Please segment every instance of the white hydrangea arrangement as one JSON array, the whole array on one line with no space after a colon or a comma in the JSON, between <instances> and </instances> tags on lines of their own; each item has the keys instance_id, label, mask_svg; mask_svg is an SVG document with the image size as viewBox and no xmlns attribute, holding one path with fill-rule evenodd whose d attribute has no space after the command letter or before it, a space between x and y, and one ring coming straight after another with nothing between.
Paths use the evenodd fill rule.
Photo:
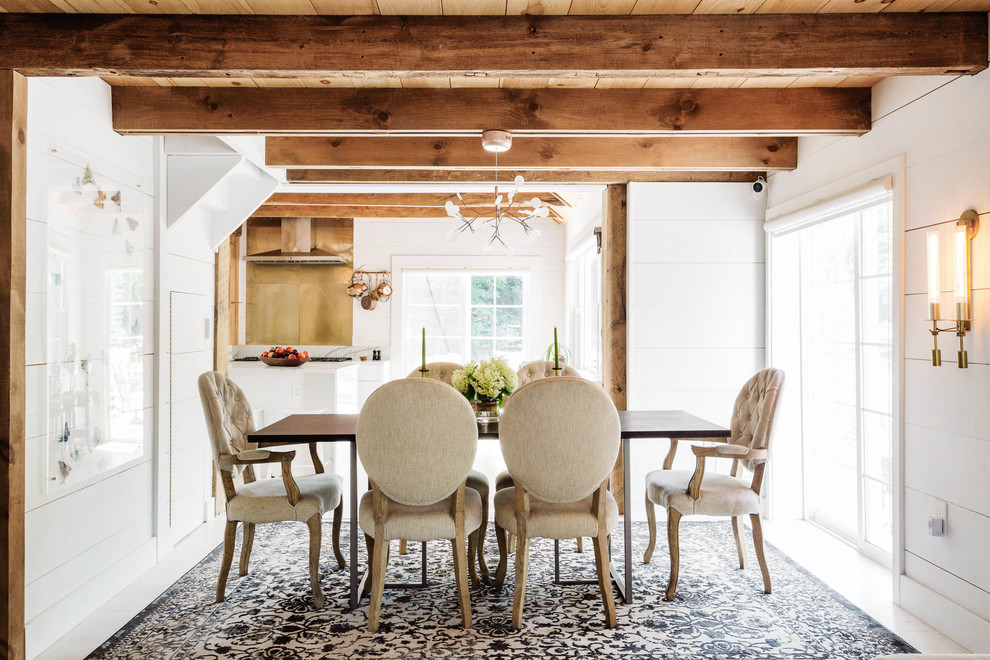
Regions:
<instances>
[{"instance_id":1,"label":"white hydrangea arrangement","mask_svg":"<svg viewBox=\"0 0 990 660\"><path fill-rule=\"evenodd\" d=\"M518 385L516 373L511 369L505 357L495 357L478 363L471 361L463 368L454 372L452 376L452 385L470 400L477 398L482 401L495 402L501 402L504 396L510 394Z\"/></svg>"}]
</instances>

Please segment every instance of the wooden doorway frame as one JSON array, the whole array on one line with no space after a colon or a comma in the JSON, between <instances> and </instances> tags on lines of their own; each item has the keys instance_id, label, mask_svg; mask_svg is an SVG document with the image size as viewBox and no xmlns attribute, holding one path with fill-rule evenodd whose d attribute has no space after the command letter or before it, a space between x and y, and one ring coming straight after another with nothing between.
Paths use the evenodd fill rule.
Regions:
<instances>
[{"instance_id":1,"label":"wooden doorway frame","mask_svg":"<svg viewBox=\"0 0 990 660\"><path fill-rule=\"evenodd\" d=\"M625 410L627 406L626 377L626 355L627 243L627 187L623 184L613 184L607 186L604 196L602 220L602 284L603 288L602 341L603 385L618 410ZM621 448L612 472L610 488L619 506L619 513L623 515L623 457Z\"/></svg>"},{"instance_id":2,"label":"wooden doorway frame","mask_svg":"<svg viewBox=\"0 0 990 660\"><path fill-rule=\"evenodd\" d=\"M0 361L0 563L3 567L0 572L0 654L3 658L22 659L26 655L24 617L25 575L25 355L26 237L27 81L21 74L10 70L0 70L0 316L0 345L4 354Z\"/></svg>"}]
</instances>

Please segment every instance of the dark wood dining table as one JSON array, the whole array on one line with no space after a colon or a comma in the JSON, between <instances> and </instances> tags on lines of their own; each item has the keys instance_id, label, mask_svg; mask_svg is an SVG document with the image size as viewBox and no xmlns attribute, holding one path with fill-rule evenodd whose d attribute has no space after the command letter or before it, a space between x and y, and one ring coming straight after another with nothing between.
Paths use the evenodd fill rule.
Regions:
<instances>
[{"instance_id":1,"label":"dark wood dining table","mask_svg":"<svg viewBox=\"0 0 990 660\"><path fill-rule=\"evenodd\" d=\"M633 603L633 579L630 475L631 439L671 439L671 445L663 466L669 468L677 441L683 439L702 441L706 439L722 439L731 435L727 429L680 410L659 410L655 411L620 411L623 472L623 519L624 542L623 564L621 572L612 561L612 576L625 604ZM358 414L294 414L249 434L248 440L262 447L275 447L279 445L344 442L349 444L350 452L350 566L350 610L357 608L359 600L359 577L357 564L359 536L358 523L358 494L356 430ZM498 439L498 428L496 424L479 425L479 439Z\"/></svg>"}]
</instances>

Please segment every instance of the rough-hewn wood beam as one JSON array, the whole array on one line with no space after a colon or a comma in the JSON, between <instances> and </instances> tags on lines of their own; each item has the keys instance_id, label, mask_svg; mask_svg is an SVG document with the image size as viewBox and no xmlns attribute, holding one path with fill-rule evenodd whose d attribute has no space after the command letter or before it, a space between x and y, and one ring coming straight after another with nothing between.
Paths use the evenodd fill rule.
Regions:
<instances>
[{"instance_id":1,"label":"rough-hewn wood beam","mask_svg":"<svg viewBox=\"0 0 990 660\"><path fill-rule=\"evenodd\" d=\"M253 217L299 217L322 218L447 218L448 216L444 209L439 207L379 206L318 206L296 205L263 205L254 212Z\"/></svg>"},{"instance_id":2,"label":"rough-hewn wood beam","mask_svg":"<svg viewBox=\"0 0 990 660\"><path fill-rule=\"evenodd\" d=\"M503 168L530 169L715 170L788 170L797 166L797 137L729 137L717 138L695 137L614 137L610 138L586 137L550 138L521 137L513 140L512 149L498 156L498 164ZM476 137L270 137L265 140L267 165L279 167L336 168L397 168L494 169L496 161L494 155L485 151Z\"/></svg>"},{"instance_id":3,"label":"rough-hewn wood beam","mask_svg":"<svg viewBox=\"0 0 990 660\"><path fill-rule=\"evenodd\" d=\"M603 295L602 324L602 363L603 385L618 410L625 410L627 406L626 377L627 343L626 338L627 296L627 190L625 185L611 185L606 188L603 202L602 243ZM623 460L621 448L612 472L610 488L619 505L620 514L623 510Z\"/></svg>"},{"instance_id":4,"label":"rough-hewn wood beam","mask_svg":"<svg viewBox=\"0 0 990 660\"><path fill-rule=\"evenodd\" d=\"M523 175L527 183L579 184L605 184L639 182L753 182L760 176L766 176L766 171L637 171L609 170L589 171L561 170L498 170L499 180L505 182L513 180L516 175ZM287 169L286 174L288 182L325 183L419 183L425 182L444 183L494 183L494 172L489 170L450 170L442 169L420 170L370 169Z\"/></svg>"},{"instance_id":5,"label":"rough-hewn wood beam","mask_svg":"<svg viewBox=\"0 0 990 660\"><path fill-rule=\"evenodd\" d=\"M462 206L466 204L473 206L494 206L494 196L491 192L483 193L461 193L460 198L454 193L439 192L383 193L291 193L275 193L266 201L264 205L355 206L435 207L442 209L448 200ZM536 197L545 205L557 205L566 204L556 194L543 192L531 192L525 189L520 192L519 199L529 200Z\"/></svg>"},{"instance_id":6,"label":"rough-hewn wood beam","mask_svg":"<svg viewBox=\"0 0 990 660\"><path fill-rule=\"evenodd\" d=\"M871 90L867 88L725 89L355 89L176 87L114 87L112 93L114 130L126 134L190 133L339 134L388 131L392 133L477 134L486 127L542 136L569 133L661 134L666 133L747 135L862 134L871 128Z\"/></svg>"},{"instance_id":7,"label":"rough-hewn wood beam","mask_svg":"<svg viewBox=\"0 0 990 660\"><path fill-rule=\"evenodd\" d=\"M26 237L27 83L22 76L10 70L0 70L0 355L0 495L0 632L0 657L18 659L25 658L25 537L25 356Z\"/></svg>"},{"instance_id":8,"label":"rough-hewn wood beam","mask_svg":"<svg viewBox=\"0 0 990 660\"><path fill-rule=\"evenodd\" d=\"M236 77L314 75L330 72L417 73L430 76L468 75L481 71L504 78L534 75L555 77L570 71L642 76L698 75L706 72L805 75L826 74L873 75L974 73L987 67L987 13L968 13L928 13L576 16L238 16L7 14L0 25L0 68L12 68L31 75L228 76Z\"/></svg>"}]
</instances>

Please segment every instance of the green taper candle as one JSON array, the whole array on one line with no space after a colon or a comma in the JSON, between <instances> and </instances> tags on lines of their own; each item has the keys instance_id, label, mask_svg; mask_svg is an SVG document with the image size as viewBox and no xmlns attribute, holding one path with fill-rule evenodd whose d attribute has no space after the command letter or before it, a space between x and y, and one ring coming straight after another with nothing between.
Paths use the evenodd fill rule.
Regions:
<instances>
[{"instance_id":1,"label":"green taper candle","mask_svg":"<svg viewBox=\"0 0 990 660\"><path fill-rule=\"evenodd\" d=\"M554 332L554 359L555 369L559 369L559 351L557 331L557 327L555 325Z\"/></svg>"},{"instance_id":2,"label":"green taper candle","mask_svg":"<svg viewBox=\"0 0 990 660\"><path fill-rule=\"evenodd\" d=\"M425 326L422 329L422 366L421 371L425 373L426 371L426 341Z\"/></svg>"}]
</instances>

